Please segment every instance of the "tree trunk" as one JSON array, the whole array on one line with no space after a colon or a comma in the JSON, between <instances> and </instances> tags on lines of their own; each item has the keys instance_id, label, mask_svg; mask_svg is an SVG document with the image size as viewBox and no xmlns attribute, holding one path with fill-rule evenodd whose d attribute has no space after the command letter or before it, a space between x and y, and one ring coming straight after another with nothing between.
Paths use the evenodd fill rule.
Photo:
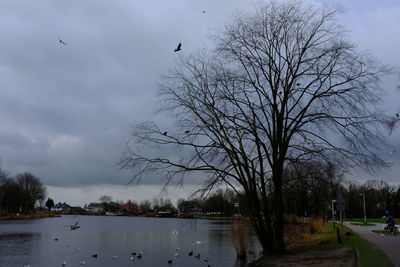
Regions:
<instances>
[{"instance_id":1,"label":"tree trunk","mask_svg":"<svg viewBox=\"0 0 400 267\"><path fill-rule=\"evenodd\" d=\"M273 226L274 234L273 236L274 240L274 251L277 252L281 252L285 251L284 232L284 213L283 204L282 183L282 179L277 178L279 179L275 179L274 186L274 204L273 208L274 220Z\"/></svg>"}]
</instances>

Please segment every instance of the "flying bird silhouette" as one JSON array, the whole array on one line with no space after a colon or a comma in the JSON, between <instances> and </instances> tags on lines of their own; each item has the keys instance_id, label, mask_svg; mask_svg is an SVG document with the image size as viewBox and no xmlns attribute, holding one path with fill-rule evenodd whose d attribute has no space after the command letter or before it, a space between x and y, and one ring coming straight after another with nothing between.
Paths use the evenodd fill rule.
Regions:
<instances>
[{"instance_id":1,"label":"flying bird silhouette","mask_svg":"<svg viewBox=\"0 0 400 267\"><path fill-rule=\"evenodd\" d=\"M61 44L66 45L68 43L65 43L61 38L60 40L60 36L58 39Z\"/></svg>"},{"instance_id":2,"label":"flying bird silhouette","mask_svg":"<svg viewBox=\"0 0 400 267\"><path fill-rule=\"evenodd\" d=\"M77 222L73 225L66 226L71 228L69 229L71 230L75 230L80 228L79 224L78 226L78 221L75 221Z\"/></svg>"},{"instance_id":3,"label":"flying bird silhouette","mask_svg":"<svg viewBox=\"0 0 400 267\"><path fill-rule=\"evenodd\" d=\"M177 47L174 51L175 52L181 51L182 50L181 47L181 43L179 43Z\"/></svg>"}]
</instances>

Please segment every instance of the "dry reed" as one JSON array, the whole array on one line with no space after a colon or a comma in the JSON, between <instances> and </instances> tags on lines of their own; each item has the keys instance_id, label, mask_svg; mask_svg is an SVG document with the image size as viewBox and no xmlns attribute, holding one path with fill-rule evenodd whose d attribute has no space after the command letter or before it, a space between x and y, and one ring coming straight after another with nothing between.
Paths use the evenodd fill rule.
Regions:
<instances>
[{"instance_id":1,"label":"dry reed","mask_svg":"<svg viewBox=\"0 0 400 267\"><path fill-rule=\"evenodd\" d=\"M235 219L231 225L230 230L230 235L232 243L233 243L237 253L237 257L240 258L244 258L248 255L247 254L252 248L251 230L249 222L245 220L238 218L239 219Z\"/></svg>"}]
</instances>

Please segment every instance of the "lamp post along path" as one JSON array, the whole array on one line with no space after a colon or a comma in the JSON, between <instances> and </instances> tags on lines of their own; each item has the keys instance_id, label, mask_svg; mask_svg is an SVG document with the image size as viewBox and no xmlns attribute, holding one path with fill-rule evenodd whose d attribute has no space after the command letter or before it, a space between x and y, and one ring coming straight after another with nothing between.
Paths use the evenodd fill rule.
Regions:
<instances>
[{"instance_id":1,"label":"lamp post along path","mask_svg":"<svg viewBox=\"0 0 400 267\"><path fill-rule=\"evenodd\" d=\"M344 192L340 189L337 190L336 199L336 204L337 202L336 208L339 212L340 216L341 230L342 236L343 234L343 218L342 213L345 209L345 203Z\"/></svg>"},{"instance_id":2,"label":"lamp post along path","mask_svg":"<svg viewBox=\"0 0 400 267\"><path fill-rule=\"evenodd\" d=\"M364 224L368 223L367 222L366 209L365 193L364 191L362 194L359 194L363 196L363 208L364 220Z\"/></svg>"}]
</instances>

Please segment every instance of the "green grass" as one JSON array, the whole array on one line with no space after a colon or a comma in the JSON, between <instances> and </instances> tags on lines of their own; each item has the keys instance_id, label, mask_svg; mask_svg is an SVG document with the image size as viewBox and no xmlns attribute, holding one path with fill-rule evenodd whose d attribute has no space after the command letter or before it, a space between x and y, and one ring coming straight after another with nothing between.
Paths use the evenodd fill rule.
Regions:
<instances>
[{"instance_id":1,"label":"green grass","mask_svg":"<svg viewBox=\"0 0 400 267\"><path fill-rule=\"evenodd\" d=\"M372 223L365 223L367 224L363 223L351 223L352 225L359 226L376 226L376 224Z\"/></svg>"},{"instance_id":2,"label":"green grass","mask_svg":"<svg viewBox=\"0 0 400 267\"><path fill-rule=\"evenodd\" d=\"M328 222L327 227L328 231L324 231L316 235L315 236L314 244L310 246L301 248L298 250L329 250L338 248L343 247L356 247L359 252L360 266L364 267L389 266L395 266L392 262L384 252L368 241L364 239L357 234L349 228L343 225L343 233L351 232L351 235L349 236L344 235L342 244L339 244L336 240L336 233L333 229L333 222ZM322 241L327 241L329 244L322 246L315 245ZM346 255L350 257L355 257L355 252L353 249L351 255ZM341 229L341 224L336 224L337 228Z\"/></svg>"},{"instance_id":3,"label":"green grass","mask_svg":"<svg viewBox=\"0 0 400 267\"><path fill-rule=\"evenodd\" d=\"M381 266L395 266L392 262L384 252L366 240L357 235L354 235L351 242L356 246L359 252L360 258L360 266L367 267L372 266L370 267Z\"/></svg>"},{"instance_id":4,"label":"green grass","mask_svg":"<svg viewBox=\"0 0 400 267\"><path fill-rule=\"evenodd\" d=\"M344 226L343 231L346 232L352 232L350 238L344 238L344 245L350 245L354 246L358 249L359 253L360 261L360 266L364 267L387 266L394 266L394 265L387 255L384 252L368 241L364 239L347 227Z\"/></svg>"},{"instance_id":5,"label":"green grass","mask_svg":"<svg viewBox=\"0 0 400 267\"><path fill-rule=\"evenodd\" d=\"M378 234L391 235L400 235L400 234L399 232L393 233L389 233L385 231L381 230L373 230L371 231Z\"/></svg>"},{"instance_id":6,"label":"green grass","mask_svg":"<svg viewBox=\"0 0 400 267\"><path fill-rule=\"evenodd\" d=\"M308 251L319 252L324 253L328 251L332 251L333 255L337 252L337 257L341 257L346 264L348 264L353 260L354 264L356 257L356 250L358 251L359 257L359 266L366 267L374 267L378 266L382 267L389 266L395 266L390 259L384 252L368 241L361 237L349 228L343 225L343 233L351 232L351 235L344 235L342 239L344 243L339 244L336 239L336 231L333 230L333 223L329 222L324 226L322 230L314 234L305 233L302 244L298 247L290 249L291 253L296 254L300 254L304 252L306 256ZM345 252L347 253L341 253L341 248L351 248ZM341 229L341 224L336 224L337 228ZM264 265L255 265L259 267Z\"/></svg>"}]
</instances>

